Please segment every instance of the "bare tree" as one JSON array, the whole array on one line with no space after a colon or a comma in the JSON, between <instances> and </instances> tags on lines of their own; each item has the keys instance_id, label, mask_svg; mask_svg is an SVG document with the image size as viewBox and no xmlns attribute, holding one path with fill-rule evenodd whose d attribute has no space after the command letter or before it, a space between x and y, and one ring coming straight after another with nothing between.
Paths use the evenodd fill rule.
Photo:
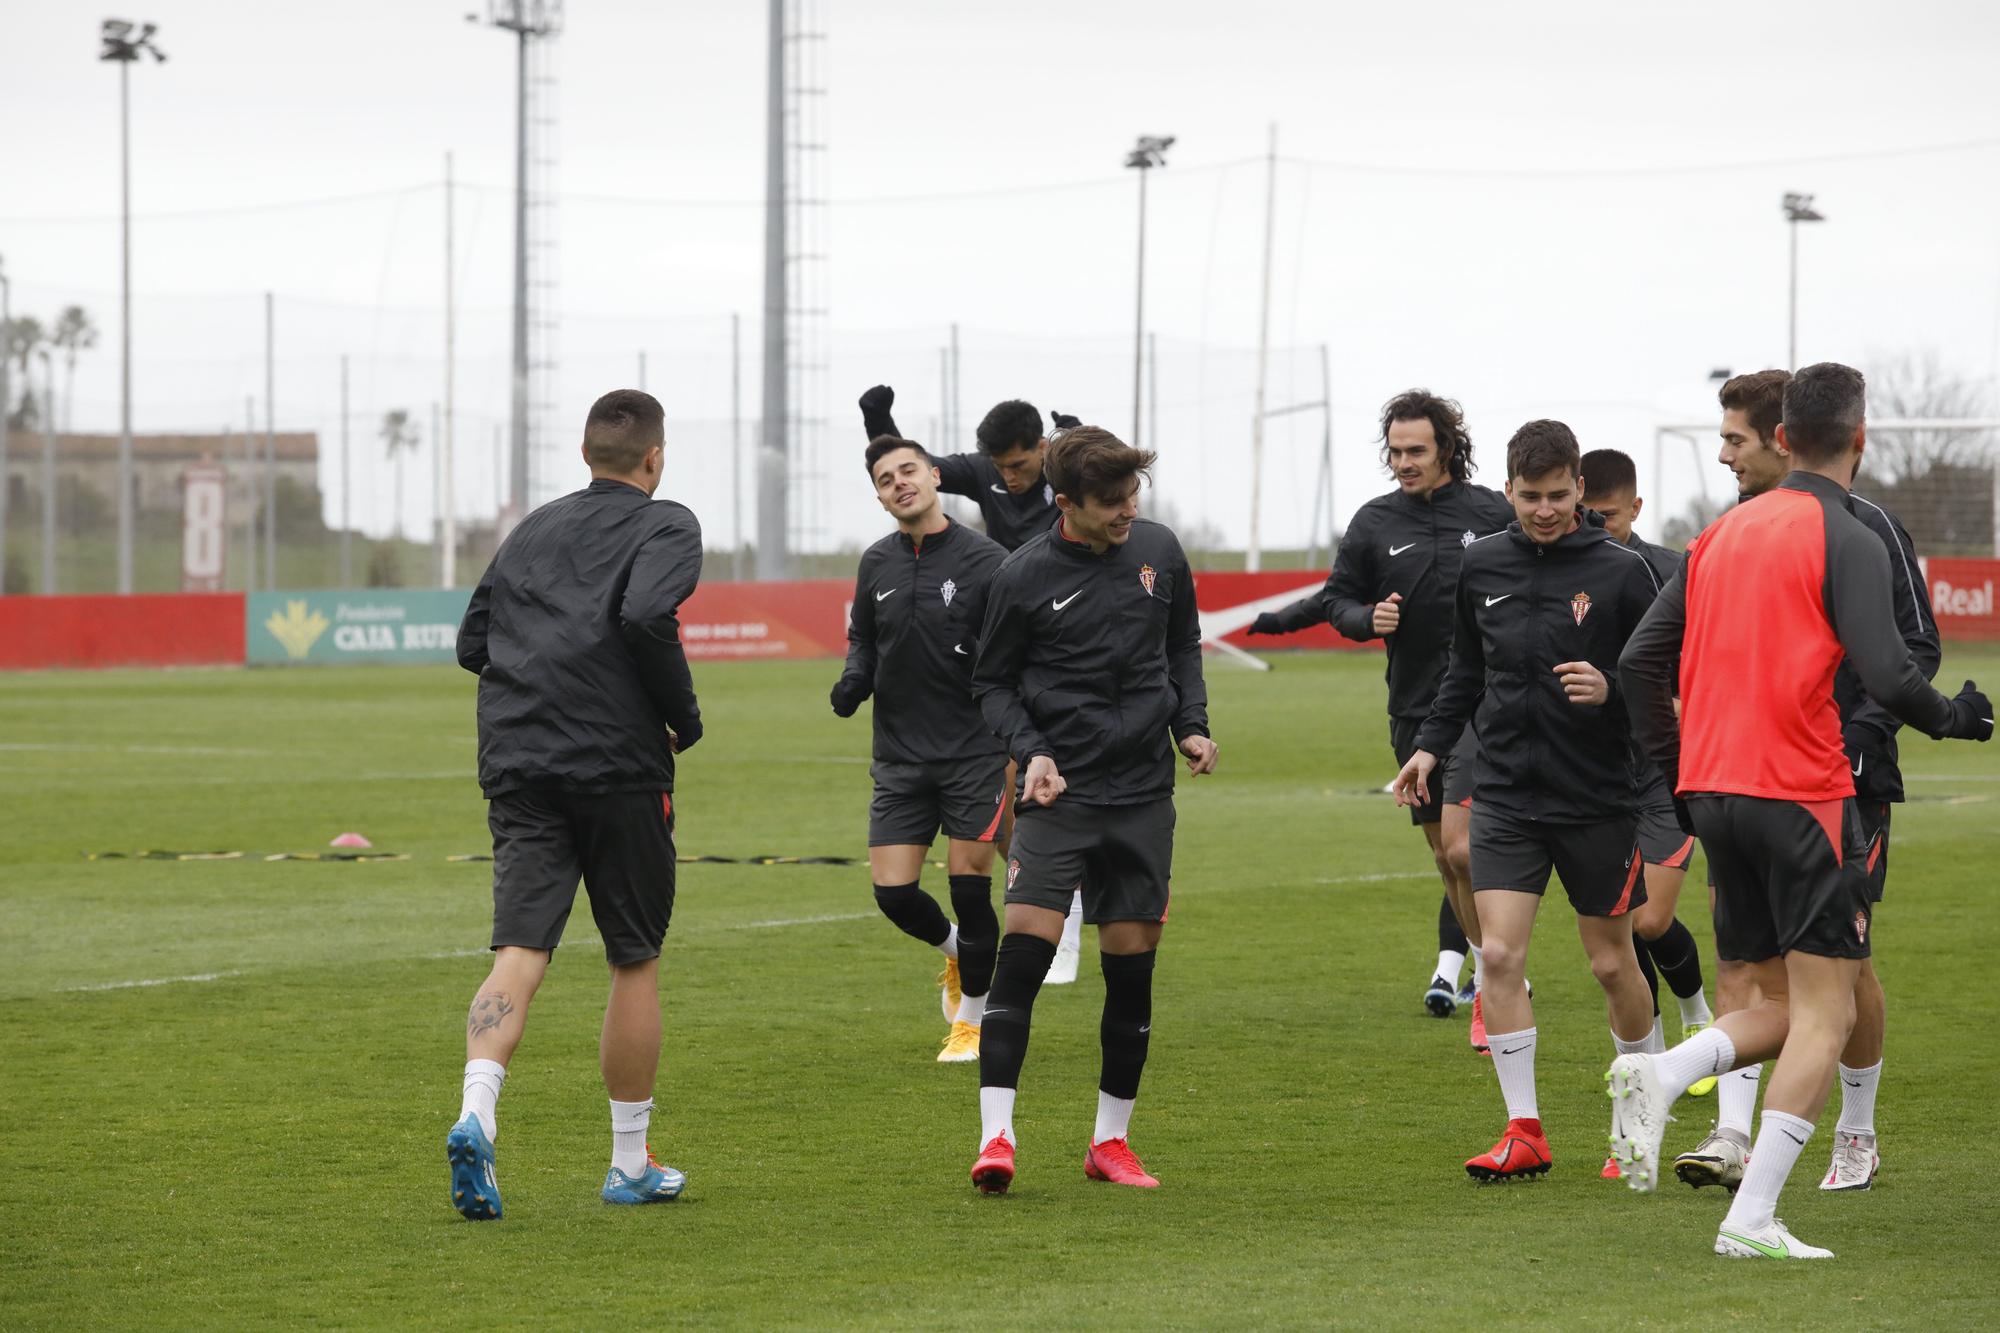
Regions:
<instances>
[{"instance_id":1,"label":"bare tree","mask_svg":"<svg viewBox=\"0 0 2000 1333\"><path fill-rule=\"evenodd\" d=\"M1921 554L1990 553L1993 549L1993 470L1996 465L1993 431L1962 429L1870 430L1858 487L1865 494L1873 494L1899 515ZM1992 416L1992 397L1984 385L1948 370L1934 349L1876 360L1868 369L1868 415L1871 420L1960 420Z\"/></svg>"},{"instance_id":2,"label":"bare tree","mask_svg":"<svg viewBox=\"0 0 2000 1333\"><path fill-rule=\"evenodd\" d=\"M386 447L386 453L394 468L394 507L392 517L392 536L402 537L403 501L403 473L402 458L405 453L414 453L419 443L419 437L406 409L394 409L384 414L379 434Z\"/></svg>"}]
</instances>

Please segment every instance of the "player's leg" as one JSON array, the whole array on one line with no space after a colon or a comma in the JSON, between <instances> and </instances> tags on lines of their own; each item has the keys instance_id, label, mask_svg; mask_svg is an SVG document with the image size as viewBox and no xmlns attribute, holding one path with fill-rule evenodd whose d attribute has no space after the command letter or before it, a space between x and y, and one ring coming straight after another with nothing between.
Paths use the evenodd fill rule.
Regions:
<instances>
[{"instance_id":1,"label":"player's leg","mask_svg":"<svg viewBox=\"0 0 2000 1333\"><path fill-rule=\"evenodd\" d=\"M869 816L869 856L874 895L879 910L897 929L942 953L945 964L937 979L944 1018L952 1022L961 998L956 932L937 900L920 886L926 856L944 818L944 794L936 766L879 761L870 766L875 786Z\"/></svg>"},{"instance_id":2,"label":"player's leg","mask_svg":"<svg viewBox=\"0 0 2000 1333\"><path fill-rule=\"evenodd\" d=\"M1881 1164L1874 1120L1875 1099L1882 1070L1886 1016L1885 994L1872 960L1872 947L1887 873L1890 805L1879 802L1857 803L1870 846L1866 864L1869 880L1871 957L1863 961L1855 986L1855 1019L1852 1033L1840 1059L1841 1104L1832 1159L1819 1188L1830 1191L1868 1189Z\"/></svg>"},{"instance_id":3,"label":"player's leg","mask_svg":"<svg viewBox=\"0 0 2000 1333\"><path fill-rule=\"evenodd\" d=\"M1435 1017L1449 1017L1457 1007L1458 978L1471 945L1456 916L1451 895L1452 876L1445 857L1440 826L1445 771L1440 771L1432 786L1430 802L1409 808L1411 823L1421 829L1427 848L1445 886L1437 914L1438 953L1431 980L1422 991L1422 1004ZM1421 719L1390 718L1392 751L1399 769L1415 751ZM1444 764L1447 771L1451 760L1448 755Z\"/></svg>"},{"instance_id":4,"label":"player's leg","mask_svg":"<svg viewBox=\"0 0 2000 1333\"><path fill-rule=\"evenodd\" d=\"M1033 1008L1061 934L1070 899L1083 874L1086 852L1095 842L1093 810L1057 804L1020 810L1007 865L1002 932L982 1022L979 1056L980 1077L981 1149L972 1171L972 1181L983 1193L1003 1193L1013 1180L1016 1137L1012 1115L1031 1028Z\"/></svg>"},{"instance_id":5,"label":"player's leg","mask_svg":"<svg viewBox=\"0 0 2000 1333\"><path fill-rule=\"evenodd\" d=\"M981 1023L999 941L999 923L992 904L991 878L995 852L1009 802L1004 767L997 757L982 757L934 766L941 824L948 839L947 870L954 919L948 940L956 956L946 964L946 1018L952 1024L937 1059L948 1064L976 1061Z\"/></svg>"},{"instance_id":6,"label":"player's leg","mask_svg":"<svg viewBox=\"0 0 2000 1333\"><path fill-rule=\"evenodd\" d=\"M1158 1186L1129 1146L1130 1122L1151 1043L1153 981L1158 948L1169 907L1175 811L1171 797L1145 805L1114 808L1103 812L1103 841L1086 866L1090 920L1097 926L1105 995L1100 1021L1101 1067L1097 1113L1084 1167L1090 1179L1147 1188Z\"/></svg>"},{"instance_id":7,"label":"player's leg","mask_svg":"<svg viewBox=\"0 0 2000 1333\"><path fill-rule=\"evenodd\" d=\"M671 798L658 794L576 797L572 804L586 891L606 953L610 982L600 1040L600 1069L608 1096L612 1131L611 1159L600 1197L611 1204L643 1204L669 1201L679 1196L687 1183L681 1171L655 1163L648 1148L661 1048L659 961L674 902L677 871Z\"/></svg>"},{"instance_id":8,"label":"player's leg","mask_svg":"<svg viewBox=\"0 0 2000 1333\"><path fill-rule=\"evenodd\" d=\"M1488 1048L1479 991L1483 971L1480 929L1470 872L1470 824L1472 801L1469 794L1454 800L1453 785L1461 784L1459 757L1455 754L1451 762L1452 770L1439 824L1440 848L1449 876L1448 896L1453 917L1466 939L1471 966L1455 998L1459 1006L1471 1005L1469 1037L1473 1050L1483 1052ZM1440 949L1440 968L1448 968L1453 960L1449 953ZM1462 785L1469 791L1469 780Z\"/></svg>"},{"instance_id":9,"label":"player's leg","mask_svg":"<svg viewBox=\"0 0 2000 1333\"><path fill-rule=\"evenodd\" d=\"M1482 995L1494 1065L1508 1118L1503 1133L1491 1149L1466 1161L1465 1171L1476 1180L1498 1180L1546 1173L1552 1159L1539 1116L1535 1074L1537 1036L1531 1000L1525 984L1525 958L1542 895L1529 889L1479 889L1476 897L1484 951L1485 980ZM1475 875L1485 873L1479 835L1475 832Z\"/></svg>"}]
</instances>

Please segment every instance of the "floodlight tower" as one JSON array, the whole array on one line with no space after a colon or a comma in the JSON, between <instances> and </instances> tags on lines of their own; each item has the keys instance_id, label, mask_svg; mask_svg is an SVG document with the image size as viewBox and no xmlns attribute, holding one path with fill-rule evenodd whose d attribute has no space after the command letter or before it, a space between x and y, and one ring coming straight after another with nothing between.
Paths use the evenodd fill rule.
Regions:
<instances>
[{"instance_id":1,"label":"floodlight tower","mask_svg":"<svg viewBox=\"0 0 2000 1333\"><path fill-rule=\"evenodd\" d=\"M1786 365L1788 370L1797 370L1796 334L1797 330L1798 249L1798 224L1825 221L1824 215L1813 208L1814 195L1789 192L1783 195L1782 206L1787 221L1790 239L1790 273L1788 311L1788 353Z\"/></svg>"},{"instance_id":2,"label":"floodlight tower","mask_svg":"<svg viewBox=\"0 0 2000 1333\"><path fill-rule=\"evenodd\" d=\"M546 62L546 45L559 33L563 18L563 0L488 0L485 24L514 34L517 40L515 182L515 235L508 505L499 522L503 533L532 507L530 460L533 443L531 393L531 327L537 322L531 312L530 253L536 241L531 225L531 163L537 174L548 165L548 152L531 153L531 132L549 127L551 80L531 77L531 68L541 72ZM553 200L538 199L536 222L545 222ZM547 297L547 281L536 282L533 295ZM536 277L553 280L553 264ZM469 22L480 22L478 15L466 15Z\"/></svg>"},{"instance_id":3,"label":"floodlight tower","mask_svg":"<svg viewBox=\"0 0 2000 1333\"><path fill-rule=\"evenodd\" d=\"M1141 400L1145 339L1144 307L1145 245L1147 202L1147 182L1151 169L1165 166L1165 154L1175 141L1175 136L1140 136L1126 157L1125 166L1139 171L1139 219L1138 232L1134 369L1130 443L1139 448L1141 437Z\"/></svg>"},{"instance_id":4,"label":"floodlight tower","mask_svg":"<svg viewBox=\"0 0 2000 1333\"><path fill-rule=\"evenodd\" d=\"M134 498L131 405L131 255L129 67L147 53L158 63L164 63L166 55L153 41L158 25L108 18L102 22L99 61L117 63L120 77L121 155L121 427L118 463L117 593L126 594L133 592Z\"/></svg>"}]
</instances>

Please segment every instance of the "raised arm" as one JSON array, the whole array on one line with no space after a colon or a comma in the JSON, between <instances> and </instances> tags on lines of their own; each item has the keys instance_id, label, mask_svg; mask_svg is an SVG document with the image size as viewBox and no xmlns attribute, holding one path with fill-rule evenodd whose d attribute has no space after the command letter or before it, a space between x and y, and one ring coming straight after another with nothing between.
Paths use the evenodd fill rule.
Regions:
<instances>
[{"instance_id":1,"label":"raised arm","mask_svg":"<svg viewBox=\"0 0 2000 1333\"><path fill-rule=\"evenodd\" d=\"M885 435L901 438L891 413L894 400L894 389L886 385L876 385L866 391L859 400L867 441L871 442L877 437Z\"/></svg>"},{"instance_id":2,"label":"raised arm","mask_svg":"<svg viewBox=\"0 0 2000 1333\"><path fill-rule=\"evenodd\" d=\"M703 555L699 522L684 510L640 547L634 561L620 609L623 637L635 659L643 687L668 727L675 733L677 750L686 751L701 738L703 727L689 667L679 635L678 609L698 585Z\"/></svg>"}]
</instances>

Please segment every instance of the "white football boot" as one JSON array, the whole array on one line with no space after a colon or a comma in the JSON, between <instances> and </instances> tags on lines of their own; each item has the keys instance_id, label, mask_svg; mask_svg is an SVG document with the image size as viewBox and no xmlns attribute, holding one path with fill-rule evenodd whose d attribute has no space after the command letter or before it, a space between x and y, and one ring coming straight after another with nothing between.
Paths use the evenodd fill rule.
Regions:
<instances>
[{"instance_id":1,"label":"white football boot","mask_svg":"<svg viewBox=\"0 0 2000 1333\"><path fill-rule=\"evenodd\" d=\"M1726 1227L1718 1232L1714 1247L1715 1254L1733 1258L1811 1259L1829 1259L1834 1257L1833 1251L1808 1245L1791 1236L1781 1220L1774 1219L1770 1225L1754 1232L1732 1231Z\"/></svg>"},{"instance_id":2,"label":"white football boot","mask_svg":"<svg viewBox=\"0 0 2000 1333\"><path fill-rule=\"evenodd\" d=\"M1876 1137L1871 1134L1858 1134L1837 1130L1829 1171L1818 1187L1823 1191L1848 1191L1869 1189L1880 1165Z\"/></svg>"}]
</instances>

